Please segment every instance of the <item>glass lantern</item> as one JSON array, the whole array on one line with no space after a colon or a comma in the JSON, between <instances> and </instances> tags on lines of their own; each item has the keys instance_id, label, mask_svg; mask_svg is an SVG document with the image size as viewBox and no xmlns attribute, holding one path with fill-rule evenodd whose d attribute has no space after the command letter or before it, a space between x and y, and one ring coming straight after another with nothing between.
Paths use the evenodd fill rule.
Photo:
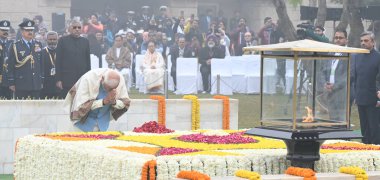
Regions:
<instances>
[{"instance_id":1,"label":"glass lantern","mask_svg":"<svg viewBox=\"0 0 380 180\"><path fill-rule=\"evenodd\" d=\"M349 54L336 53L298 52L264 51L261 54L261 81L260 98L261 102L260 121L262 127L293 131L314 131L345 130L349 129L350 125L349 111L350 109L350 85L350 75Z\"/></svg>"}]
</instances>

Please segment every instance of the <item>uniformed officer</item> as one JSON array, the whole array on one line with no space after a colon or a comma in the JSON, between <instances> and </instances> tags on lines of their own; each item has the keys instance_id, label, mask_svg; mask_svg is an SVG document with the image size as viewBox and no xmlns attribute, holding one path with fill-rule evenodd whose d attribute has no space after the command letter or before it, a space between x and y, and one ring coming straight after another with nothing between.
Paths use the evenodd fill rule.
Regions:
<instances>
[{"instance_id":1,"label":"uniformed officer","mask_svg":"<svg viewBox=\"0 0 380 180\"><path fill-rule=\"evenodd\" d=\"M0 84L1 82L0 89L0 96L1 98L10 99L12 98L12 93L10 89L9 90L9 85L7 77L8 65L8 56L9 48L13 42L13 40L8 40L9 32L11 23L6 20L2 20L4 21L0 21L0 71Z\"/></svg>"},{"instance_id":2,"label":"uniformed officer","mask_svg":"<svg viewBox=\"0 0 380 180\"><path fill-rule=\"evenodd\" d=\"M11 45L9 52L8 79L10 84L10 88L15 94L15 99L27 99L25 98L38 99L42 88L43 80L43 64L41 58L42 44L34 39L34 22L30 20L27 20L18 25L21 30L22 38Z\"/></svg>"},{"instance_id":3,"label":"uniformed officer","mask_svg":"<svg viewBox=\"0 0 380 180\"><path fill-rule=\"evenodd\" d=\"M135 12L133 11L128 11L127 14L127 19L125 25L124 30L132 29L132 30L136 31L137 27L137 24L135 18Z\"/></svg>"},{"instance_id":4,"label":"uniformed officer","mask_svg":"<svg viewBox=\"0 0 380 180\"><path fill-rule=\"evenodd\" d=\"M142 9L142 13L140 17L138 19L138 29L147 29L149 23L152 18L152 17L149 12L150 7L148 6L143 6Z\"/></svg>"},{"instance_id":5,"label":"uniformed officer","mask_svg":"<svg viewBox=\"0 0 380 180\"><path fill-rule=\"evenodd\" d=\"M164 25L165 27L166 25L166 21L168 17L167 10L167 6L160 6L159 10L160 14L158 16L157 15L155 19L157 23L159 29L165 29Z\"/></svg>"}]
</instances>

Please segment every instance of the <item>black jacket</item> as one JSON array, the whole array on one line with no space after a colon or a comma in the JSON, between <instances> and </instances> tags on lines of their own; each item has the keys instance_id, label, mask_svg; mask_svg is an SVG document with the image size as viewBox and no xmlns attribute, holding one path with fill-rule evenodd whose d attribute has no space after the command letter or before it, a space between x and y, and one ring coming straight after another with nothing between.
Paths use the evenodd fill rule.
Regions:
<instances>
[{"instance_id":1,"label":"black jacket","mask_svg":"<svg viewBox=\"0 0 380 180\"><path fill-rule=\"evenodd\" d=\"M209 47L205 47L201 49L199 56L199 63L203 66L207 66L211 67L211 65L209 65L206 63L208 59L217 58L225 58L225 46L221 45L217 46L216 46L211 49Z\"/></svg>"},{"instance_id":2,"label":"black jacket","mask_svg":"<svg viewBox=\"0 0 380 180\"><path fill-rule=\"evenodd\" d=\"M179 46L177 45L173 45L175 46L172 46L170 50L171 58L171 64L172 62L171 71L171 75L174 76L176 72L176 67L177 59L179 56ZM189 58L194 57L192 51L192 49L190 47L186 46L185 45L183 57L185 58Z\"/></svg>"},{"instance_id":3,"label":"black jacket","mask_svg":"<svg viewBox=\"0 0 380 180\"><path fill-rule=\"evenodd\" d=\"M379 52L373 49L369 54L355 54L352 59L352 68L351 80L354 86L355 92L355 96L356 104L361 105L375 105L377 102L377 93L380 89L380 56Z\"/></svg>"},{"instance_id":4,"label":"black jacket","mask_svg":"<svg viewBox=\"0 0 380 180\"><path fill-rule=\"evenodd\" d=\"M90 52L89 41L85 38L81 37L77 38L70 35L59 39L58 44L56 50L57 55L56 64L56 73L57 81L62 81L64 88L71 88L81 76L87 72L91 69Z\"/></svg>"},{"instance_id":5,"label":"black jacket","mask_svg":"<svg viewBox=\"0 0 380 180\"><path fill-rule=\"evenodd\" d=\"M50 49L46 47L42 50L42 61L44 64L44 74L45 76L44 81L43 92L48 93L57 93L58 91L56 87L56 77L54 73L55 70L54 70L56 62L56 50L54 49Z\"/></svg>"}]
</instances>

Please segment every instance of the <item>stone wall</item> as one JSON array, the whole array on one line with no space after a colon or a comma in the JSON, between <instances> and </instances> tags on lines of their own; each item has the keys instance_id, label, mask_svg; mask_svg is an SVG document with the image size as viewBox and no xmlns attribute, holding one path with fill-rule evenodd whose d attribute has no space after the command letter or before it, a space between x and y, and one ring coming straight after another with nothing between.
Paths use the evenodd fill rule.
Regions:
<instances>
[{"instance_id":1,"label":"stone wall","mask_svg":"<svg viewBox=\"0 0 380 180\"><path fill-rule=\"evenodd\" d=\"M70 17L71 0L0 0L0 15L1 19L6 19L10 20L13 28L18 29L18 26L22 21L24 17L32 19L36 15L42 15L46 24L51 29L52 12L56 12L65 13L66 15L66 19Z\"/></svg>"},{"instance_id":2,"label":"stone wall","mask_svg":"<svg viewBox=\"0 0 380 180\"><path fill-rule=\"evenodd\" d=\"M0 101L0 107L1 111L0 122L0 174L13 174L13 161L15 144L18 138L31 134L36 134L56 132L66 132L72 130L72 126L67 113L63 109L63 101L42 100L40 101ZM112 121L109 130L122 131L131 131L135 126L140 126L145 122L157 120L158 108L157 100L141 99L132 100L129 111L118 119L118 121ZM166 124L168 128L179 130L191 130L191 103L189 100L175 99L168 99L166 106ZM200 99L200 115L201 121L200 123L201 129L222 129L222 111L223 109L222 100L206 99ZM230 129L238 129L238 100L231 99L230 103Z\"/></svg>"}]
</instances>

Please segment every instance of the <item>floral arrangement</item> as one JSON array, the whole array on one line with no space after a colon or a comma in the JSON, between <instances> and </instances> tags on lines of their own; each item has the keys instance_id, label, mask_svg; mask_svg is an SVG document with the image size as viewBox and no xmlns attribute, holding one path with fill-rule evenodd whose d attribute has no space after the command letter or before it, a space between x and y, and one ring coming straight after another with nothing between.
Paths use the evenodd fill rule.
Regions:
<instances>
[{"instance_id":1,"label":"floral arrangement","mask_svg":"<svg viewBox=\"0 0 380 180\"><path fill-rule=\"evenodd\" d=\"M157 164L155 160L149 160L151 161L147 161L144 165L142 169L141 178L141 180L155 180L156 178L156 172L155 168Z\"/></svg>"},{"instance_id":2,"label":"floral arrangement","mask_svg":"<svg viewBox=\"0 0 380 180\"><path fill-rule=\"evenodd\" d=\"M195 171L180 171L177 175L178 178L193 180L210 180L210 177L208 175Z\"/></svg>"},{"instance_id":3,"label":"floral arrangement","mask_svg":"<svg viewBox=\"0 0 380 180\"><path fill-rule=\"evenodd\" d=\"M158 102L158 123L161 125L165 126L166 122L166 101L164 96L153 95L149 97L151 98L149 99L157 100Z\"/></svg>"},{"instance_id":4,"label":"floral arrangement","mask_svg":"<svg viewBox=\"0 0 380 180\"><path fill-rule=\"evenodd\" d=\"M168 148L174 146L178 148L188 148L201 150L205 151L222 150L249 149L285 149L286 147L283 141L278 140L259 137L249 136L241 136L237 133L229 137L239 137L239 141L235 141L232 138L230 141L231 144L217 144L198 142L188 142L179 140L178 137L183 135L177 135L167 134L159 136L146 136L148 135L140 136L122 136L117 138L117 140L129 141L136 142L145 143L162 147ZM251 141L255 143L247 143L247 141ZM253 140L247 140L246 138L249 138ZM244 141L246 143L239 143Z\"/></svg>"},{"instance_id":5,"label":"floral arrangement","mask_svg":"<svg viewBox=\"0 0 380 180\"><path fill-rule=\"evenodd\" d=\"M235 172L235 176L248 179L251 180L261 180L261 175L259 173L246 170L238 170Z\"/></svg>"},{"instance_id":6,"label":"floral arrangement","mask_svg":"<svg viewBox=\"0 0 380 180\"><path fill-rule=\"evenodd\" d=\"M170 155L181 154L195 152L199 151L199 150L188 148L179 148L171 147L169 148L164 148L159 151L159 155L161 156L166 155Z\"/></svg>"},{"instance_id":7,"label":"floral arrangement","mask_svg":"<svg viewBox=\"0 0 380 180\"><path fill-rule=\"evenodd\" d=\"M161 125L155 121L145 122L141 127L135 127L133 130L133 132L142 133L159 133L157 134L171 133L175 131L170 129L169 129L162 125Z\"/></svg>"},{"instance_id":8,"label":"floral arrangement","mask_svg":"<svg viewBox=\"0 0 380 180\"><path fill-rule=\"evenodd\" d=\"M209 144L239 144L254 143L258 141L250 137L245 137L243 136L244 132L236 132L238 133L233 133L226 135L219 136L215 135L205 135L201 133L200 134L196 134L184 135L177 137L177 139L182 141L189 142L208 143Z\"/></svg>"},{"instance_id":9,"label":"floral arrangement","mask_svg":"<svg viewBox=\"0 0 380 180\"><path fill-rule=\"evenodd\" d=\"M222 127L225 131L226 130L230 129L230 104L229 97L220 95L217 95L212 98L216 99L220 99L223 100L223 114L222 112L223 123Z\"/></svg>"},{"instance_id":10,"label":"floral arrangement","mask_svg":"<svg viewBox=\"0 0 380 180\"><path fill-rule=\"evenodd\" d=\"M38 135L30 135L19 139L15 148L15 171L14 175L16 179L39 179L43 178L58 179L91 179L91 177L106 177L106 179L137 179L154 177L158 180L165 179L174 179L179 172L193 170L206 174L211 177L217 176L219 177L234 176L237 170L248 170L262 174L281 174L291 165L286 159L286 146L282 141L273 139L243 135L243 131L223 130L198 130L196 131L178 131L164 134L148 133L122 132L65 133L57 133ZM368 148L375 145L368 146L358 143L343 141L326 141L323 146L342 146L344 150L337 150L321 149L335 152L322 153L319 161L315 162L315 170L319 172L336 172L341 166L357 166L366 171L380 171L380 151ZM182 141L178 137L191 134L207 136L225 136L234 135L253 139L255 143L237 143L233 141L228 144L216 144L200 142ZM288 169L295 174L307 175L307 171L297 171ZM348 149L360 145L367 148L356 148ZM156 163L146 163L154 159ZM77 140L81 137L85 140Z\"/></svg>"},{"instance_id":11,"label":"floral arrangement","mask_svg":"<svg viewBox=\"0 0 380 180\"><path fill-rule=\"evenodd\" d=\"M146 147L130 146L126 147L120 146L110 146L112 147L108 147L108 148L120 150L134 152L145 154L147 154L156 155L161 149L162 148L156 147Z\"/></svg>"},{"instance_id":12,"label":"floral arrangement","mask_svg":"<svg viewBox=\"0 0 380 180\"><path fill-rule=\"evenodd\" d=\"M114 132L106 133L108 134L102 133L96 134L92 132L88 132L90 133L80 133L82 134L74 133L58 133L48 134L38 135L36 136L43 137L64 141L88 141L95 140L110 139L114 139L120 136L122 134L118 132Z\"/></svg>"},{"instance_id":13,"label":"floral arrangement","mask_svg":"<svg viewBox=\"0 0 380 180\"><path fill-rule=\"evenodd\" d=\"M375 150L379 151L380 150L380 146L367 144L364 144L352 142L339 142L341 143L329 144L323 145L322 144L321 149L340 150L350 150L348 151L355 150Z\"/></svg>"},{"instance_id":14,"label":"floral arrangement","mask_svg":"<svg viewBox=\"0 0 380 180\"><path fill-rule=\"evenodd\" d=\"M290 167L284 172L287 174L297 176L304 177L304 180L316 180L315 172L311 169L307 168L291 167Z\"/></svg>"},{"instance_id":15,"label":"floral arrangement","mask_svg":"<svg viewBox=\"0 0 380 180\"><path fill-rule=\"evenodd\" d=\"M183 99L187 99L192 101L192 109L191 107L192 115L192 130L196 130L200 128L200 104L197 96L191 95L187 95L183 96Z\"/></svg>"},{"instance_id":16,"label":"floral arrangement","mask_svg":"<svg viewBox=\"0 0 380 180\"><path fill-rule=\"evenodd\" d=\"M355 179L358 180L368 180L368 176L366 172L366 171L359 167L349 166L351 167L341 167L339 168L339 172L347 174L355 175Z\"/></svg>"}]
</instances>

